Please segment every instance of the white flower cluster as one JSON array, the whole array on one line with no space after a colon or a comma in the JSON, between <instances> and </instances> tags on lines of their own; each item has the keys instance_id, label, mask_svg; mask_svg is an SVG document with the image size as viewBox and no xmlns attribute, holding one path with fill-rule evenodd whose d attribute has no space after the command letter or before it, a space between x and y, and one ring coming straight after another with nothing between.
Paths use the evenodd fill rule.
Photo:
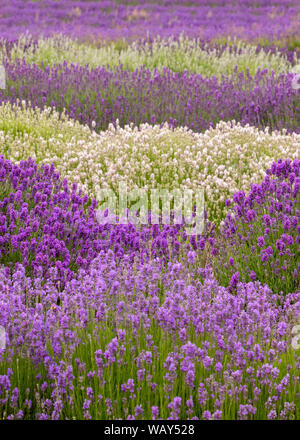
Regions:
<instances>
[{"instance_id":1,"label":"white flower cluster","mask_svg":"<svg viewBox=\"0 0 300 440\"><path fill-rule=\"evenodd\" d=\"M109 68L114 68L120 64L125 68L133 71L141 66L162 71L165 66L175 72L183 72L187 70L191 73L197 73L207 77L215 76L219 78L223 75L231 75L236 67L238 72L244 72L248 69L253 76L259 68L271 71L285 73L290 71L292 67L286 56L281 54L277 51L273 54L267 53L262 49L256 54L256 46L236 40L229 40L229 45L222 54L218 55L217 50L207 46L203 48L198 39L189 39L182 34L177 41L172 37L166 40L157 37L151 45L146 40L143 45L135 42L128 46L124 43L124 47L120 48L116 43L112 42L99 48L92 45L85 44L65 36L58 35L46 38L40 37L37 42L37 46L29 45L30 35L26 34L15 43L10 54L12 60L25 57L26 62L47 65L60 64L64 62L82 65L89 65L89 69L99 66L105 66ZM7 56L3 47L0 51L0 60Z\"/></svg>"},{"instance_id":2,"label":"white flower cluster","mask_svg":"<svg viewBox=\"0 0 300 440\"><path fill-rule=\"evenodd\" d=\"M120 182L126 182L128 189L146 188L192 190L204 189L209 218L217 222L221 221L225 214L225 200L238 190L248 191L251 183L259 183L265 175L265 171L275 159L299 157L300 147L300 135L275 132L262 131L250 126L242 126L234 121L226 123L221 121L215 128L199 134L185 128L171 129L166 123L163 127L146 124L136 127L132 124L123 128L110 126L108 130L99 134L69 119L64 115L60 118L57 112L46 107L45 111L14 107L3 103L0 107L0 154L14 161L32 157L39 163L53 163L63 176L78 183L80 187L94 198L100 189L111 187L117 192Z\"/></svg>"}]
</instances>

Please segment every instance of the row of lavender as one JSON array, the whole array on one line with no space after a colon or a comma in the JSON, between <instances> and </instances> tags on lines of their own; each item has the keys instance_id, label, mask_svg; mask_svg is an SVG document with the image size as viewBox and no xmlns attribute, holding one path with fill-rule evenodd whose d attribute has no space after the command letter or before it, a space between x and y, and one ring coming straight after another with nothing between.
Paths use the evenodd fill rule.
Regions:
<instances>
[{"instance_id":1,"label":"row of lavender","mask_svg":"<svg viewBox=\"0 0 300 440\"><path fill-rule=\"evenodd\" d=\"M204 78L200 75L187 73L175 73L166 68L161 74L142 67L132 73L120 67L114 72L101 67L90 70L88 66L60 65L51 69L47 66L44 70L35 65L30 65L18 59L14 64L4 62L7 76L7 85L5 90L0 90L0 102L30 101L33 107L53 106L61 112L65 108L68 115L82 123L95 127L96 131L108 129L108 124L118 119L121 127L132 122L136 125L146 122L153 124L168 122L172 126L186 126L196 132L201 132L216 125L220 121L234 120L262 128L269 127L273 130L281 130L285 128L289 132L300 133L300 121L299 86L297 90L293 84L295 73L276 75L265 70L259 71L253 76L242 73L233 73L230 78L225 77L220 81L216 78Z\"/></svg>"},{"instance_id":2,"label":"row of lavender","mask_svg":"<svg viewBox=\"0 0 300 440\"><path fill-rule=\"evenodd\" d=\"M29 62L25 59L3 59L7 77L6 89L0 91L1 108L0 183L0 419L300 419L300 369L298 322L300 313L300 162L298 157L300 124L299 87L295 87L295 72L262 69L253 74L237 71L220 79L165 68L161 71L143 67L135 69L83 66L65 63L56 66L47 59L41 66ZM201 19L204 38L225 36L239 20L237 35L241 37L290 38L297 24L298 4L291 1L276 3L264 0L253 2L216 2L208 7L205 1L178 2L166 0L140 5L135 1L112 2L68 2L30 2L30 16L27 23L16 14L14 32L8 29L18 1L3 9L1 24L10 40L26 28L32 31L37 22L51 34L58 21L63 32L92 39L91 28L97 23L95 38L117 38L128 27L127 38L139 36L151 18L151 33L157 34L157 25L164 25L166 35L173 34L193 17L189 32L198 34ZM199 178L218 193L221 199L209 204L210 217L202 234L188 236L182 223L170 225L150 224L146 225L99 223L97 213L99 203L85 193L94 194L100 181L112 186L125 177L134 185L139 182L193 187L199 185ZM222 123L215 129L199 134L173 127L186 126L197 132L233 119L271 132ZM62 116L62 122L50 108L40 111L46 104L97 130L99 134ZM280 157L266 171L263 181L257 181L265 162ZM167 121L171 126L133 128L142 122L163 124ZM274 24L264 28L266 14ZM59 169L47 163L52 157ZM290 65L297 63L294 54L289 60ZM285 135L273 132L277 129L285 129ZM109 22L113 30L103 31ZM232 191L237 185L246 191ZM234 193L230 201L223 196Z\"/></svg>"},{"instance_id":3,"label":"row of lavender","mask_svg":"<svg viewBox=\"0 0 300 440\"><path fill-rule=\"evenodd\" d=\"M245 39L264 42L268 41L275 42L281 41L294 47L299 46L299 18L300 6L298 0L258 0L254 2L250 0L242 0L238 2L231 0L203 0L181 1L167 0L139 2L135 0L81 1L67 0L58 2L54 0L29 1L25 0L14 0L10 2L2 2L0 29L1 35L10 40L16 39L22 34L27 31L37 36L41 34L51 35L59 30L65 34L94 41L124 39L131 40L140 37L144 37L147 32L151 36L159 35L166 37L179 35L184 28L191 37L200 37L206 40L225 38L230 35Z\"/></svg>"}]
</instances>

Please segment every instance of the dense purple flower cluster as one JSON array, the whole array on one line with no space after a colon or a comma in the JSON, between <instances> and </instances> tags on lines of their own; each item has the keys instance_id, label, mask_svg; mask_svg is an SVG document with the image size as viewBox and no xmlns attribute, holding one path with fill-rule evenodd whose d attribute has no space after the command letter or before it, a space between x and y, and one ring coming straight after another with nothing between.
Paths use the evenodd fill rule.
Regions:
<instances>
[{"instance_id":1,"label":"dense purple flower cluster","mask_svg":"<svg viewBox=\"0 0 300 440\"><path fill-rule=\"evenodd\" d=\"M166 68L161 75L143 67L133 72L126 71L119 67L114 73L102 67L91 70L87 66L83 67L64 64L51 69L47 67L42 69L35 65L29 65L19 60L12 64L6 62L7 86L5 90L0 90L0 101L7 101L14 103L18 100L31 101L32 106L42 108L46 105L55 107L61 112L65 107L69 116L91 126L94 120L96 124L96 130L104 130L118 118L121 126L131 123L138 124L146 122L153 124L168 122L173 126L186 126L197 132L207 129L221 120L226 121L235 119L243 124L248 124L262 128L268 126L272 129L285 129L289 132L300 132L300 110L299 91L292 88L293 73L277 77L266 70L258 71L254 76L235 73L229 78L223 77L219 83L217 78L204 78L200 75L187 73L174 73Z\"/></svg>"},{"instance_id":2,"label":"dense purple flower cluster","mask_svg":"<svg viewBox=\"0 0 300 440\"><path fill-rule=\"evenodd\" d=\"M124 252L124 248L137 249L139 240L138 233L134 228L121 229L112 231L111 225L99 225L96 218L96 207L98 203L94 200L90 201L88 197L77 190L77 185L73 184L71 188L66 179L62 179L52 166L43 165L39 170L34 160L21 161L19 166L14 164L0 156L0 180L1 184L0 221L1 234L0 241L0 261L9 264L20 262L32 276L42 276L48 279L50 268L57 272L57 279L61 281L72 278L73 272L78 267L87 267L90 261L102 250L114 249L119 258Z\"/></svg>"},{"instance_id":3,"label":"dense purple flower cluster","mask_svg":"<svg viewBox=\"0 0 300 440\"><path fill-rule=\"evenodd\" d=\"M13 163L0 155L0 419L116 419L209 420L232 419L300 419L300 358L293 338L300 313L300 159L283 159L273 163L261 184L252 184L248 194L240 191L224 203L230 210L219 231L206 217L203 235L188 235L183 224L151 224L151 212L147 225L113 223L108 212L98 213L99 205L57 172L53 165L39 165L32 159ZM293 87L293 73L279 75L259 69L254 76L235 70L231 77L207 78L189 72L175 73L166 68L161 73L142 67L132 72L119 65L117 69L63 64L54 66L27 64L24 60L5 59L6 88L0 90L0 101L40 107L51 106L100 132L112 124L168 123L173 127L184 125L199 133L221 121L233 120L261 128L300 133L300 90ZM228 35L259 43L272 53L279 44L292 64L299 44L300 3L296 0L240 0L159 0L41 1L14 0L1 6L0 33L9 59L13 43L24 31L32 33L31 45L35 46L37 37L61 33L101 45L112 38L118 48L141 37L137 44L151 43L156 36L178 38L181 33L202 39L203 46L215 48L217 57L229 46L233 52L238 48L223 40Z\"/></svg>"},{"instance_id":4,"label":"dense purple flower cluster","mask_svg":"<svg viewBox=\"0 0 300 440\"><path fill-rule=\"evenodd\" d=\"M3 37L10 39L15 39L28 30L35 36L42 35L51 35L59 31L65 34L89 40L118 39L126 38L128 40L143 36L148 32L152 37L159 34L165 37L178 35L185 29L187 34L209 40L230 35L251 40L263 39L268 40L276 40L290 37L294 38L299 30L299 2L295 0L282 0L278 2L267 0L252 1L248 0L233 1L213 0L214 1L198 0L188 1L168 0L146 1L141 2L129 0L82 1L66 0L62 2L51 0L41 0L37 2L18 0L14 0L1 5L0 32Z\"/></svg>"},{"instance_id":5,"label":"dense purple flower cluster","mask_svg":"<svg viewBox=\"0 0 300 440\"><path fill-rule=\"evenodd\" d=\"M53 166L43 166L39 170L34 160L21 161L19 166L14 164L0 156L0 182L1 186L0 219L1 228L0 247L0 261L10 263L19 262L34 275L49 276L49 269L53 267L58 271L58 278L71 278L73 268L79 265L84 267L96 254L102 248L97 237L100 231L99 226L95 220L96 201L92 201L87 209L89 198L78 193L76 184L69 188L67 180L62 180Z\"/></svg>"},{"instance_id":6,"label":"dense purple flower cluster","mask_svg":"<svg viewBox=\"0 0 300 440\"><path fill-rule=\"evenodd\" d=\"M295 291L300 285L300 266L299 262L300 240L300 205L299 201L300 189L300 161L296 158L293 162L287 159L274 162L271 168L267 170L265 180L260 184L252 184L248 196L243 192L236 193L233 198L232 212L228 214L222 233L222 237L228 244L224 257L224 246L222 246L222 265L219 269L220 278L231 276L230 284L231 288L236 288L240 275L243 280L257 280L267 283L275 293L281 290L286 293Z\"/></svg>"},{"instance_id":7,"label":"dense purple flower cluster","mask_svg":"<svg viewBox=\"0 0 300 440\"><path fill-rule=\"evenodd\" d=\"M187 236L183 233L183 243L181 239L184 224L163 225L159 224L151 224L151 213L149 213L149 224L141 227L132 223L115 225L110 223L99 223L97 217L97 202L82 194L75 183L71 185L56 172L53 165L42 165L40 169L32 159L21 161L18 166L0 156L0 257L0 261L10 267L18 262L25 266L27 274L47 278L52 274L61 283L71 279L78 268L87 268L100 251L112 250L117 258L123 258L125 253L132 260L136 257L146 259L158 257L167 262L174 255L195 250L202 247L204 238L193 236L186 244Z\"/></svg>"},{"instance_id":8,"label":"dense purple flower cluster","mask_svg":"<svg viewBox=\"0 0 300 440\"><path fill-rule=\"evenodd\" d=\"M287 59L293 66L300 58L300 47L296 47L290 50L287 46L279 46L269 43L262 44L256 44L255 47L256 53L259 54L262 50L266 53L273 55L279 53L287 58ZM230 53L237 54L243 54L243 49L232 42L218 42L197 38L197 46L203 50L214 50L217 57L220 57L227 49ZM12 49L13 49L14 45L18 43L18 39L12 40L2 39L0 41L0 48L3 48L4 53L10 58ZM136 47L143 51L145 44L146 44L151 48L155 39L149 35L148 36L135 40ZM38 40L32 37L27 36L27 43L22 46L24 50L24 57L29 47L34 53L38 45ZM171 35L174 41L180 41L178 36ZM165 39L165 44L168 45L169 41Z\"/></svg>"},{"instance_id":9,"label":"dense purple flower cluster","mask_svg":"<svg viewBox=\"0 0 300 440\"><path fill-rule=\"evenodd\" d=\"M16 353L26 354L35 366L37 388L31 389L30 376L22 379L30 389L18 399L17 371L9 368L0 378L0 395L2 407L7 409L6 416L21 418L58 419L63 417L90 418L190 418L216 419L229 417L227 399L236 401L233 417L247 420L260 411L276 418L288 418L295 413L295 404L287 397L290 387L299 389L299 376L281 369L282 356L287 352L292 321L300 311L300 292L278 297L258 282L238 283L235 295L219 286L209 270L196 269L193 277L184 263L172 262L163 274L158 260L133 264L125 257L119 265L112 251L101 253L92 263L88 271L80 270L77 278L67 282L63 291L58 292L53 279L49 278L44 284L40 277L33 280L27 277L23 266L18 263L12 275L7 268L0 269L0 325L5 326L9 343L8 358L12 360ZM82 339L82 330L93 327L94 342ZM74 397L83 396L81 407L74 406ZM28 298L38 297L41 302L28 305ZM163 382L159 382L159 365L163 365ZM157 405L160 393L166 404L160 404L160 414ZM108 325L112 330L108 339L104 335ZM90 345L88 357L84 357L84 347ZM111 387L112 370L115 376L115 385ZM299 362L295 353L290 363ZM145 394L148 400L147 407L143 406ZM124 376L123 371L131 371L130 376ZM57 305L58 293L62 302ZM287 403L292 406L285 413ZM199 281L198 271L204 281Z\"/></svg>"}]
</instances>

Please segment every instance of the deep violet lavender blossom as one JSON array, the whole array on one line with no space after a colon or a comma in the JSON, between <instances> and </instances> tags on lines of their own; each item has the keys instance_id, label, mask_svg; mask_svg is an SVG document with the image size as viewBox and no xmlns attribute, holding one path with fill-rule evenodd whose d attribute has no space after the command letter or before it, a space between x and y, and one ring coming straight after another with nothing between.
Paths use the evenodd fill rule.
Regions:
<instances>
[{"instance_id":1,"label":"deep violet lavender blossom","mask_svg":"<svg viewBox=\"0 0 300 440\"><path fill-rule=\"evenodd\" d=\"M42 0L38 2L30 2L30 7L24 7L24 0L13 0L8 3L3 4L1 10L0 31L1 35L9 39L15 39L27 30L35 36L44 35L53 35L59 31L65 34L98 43L104 40L132 40L147 34L151 37L158 35L165 37L171 36L178 36L184 29L189 36L200 37L206 40L219 39L228 36L235 36L252 41L285 41L292 46L297 46L297 36L299 36L299 3L295 0L282 0L278 3L267 0L259 0L254 3L248 0L241 0L237 2L230 0L208 0L167 0L145 1L121 0L80 1L66 0L58 3L52 0Z\"/></svg>"},{"instance_id":2,"label":"deep violet lavender blossom","mask_svg":"<svg viewBox=\"0 0 300 440\"><path fill-rule=\"evenodd\" d=\"M101 67L90 70L88 66L69 65L65 64L43 69L35 65L27 65L25 59L14 63L4 62L7 79L6 89L0 91L0 102L20 103L22 100L31 102L31 106L42 108L46 106L55 107L59 112L65 109L68 116L92 127L97 131L104 130L118 119L121 126L131 123L138 125L145 122L152 124L162 124L167 122L173 127L186 126L197 132L201 132L214 126L220 121L236 120L243 125L248 124L261 128L270 127L271 131L285 129L289 132L300 132L299 92L291 86L295 74L289 73L278 76L265 70L259 70L253 77L249 74L235 72L228 78L224 76L219 82L217 78L203 78L200 74L182 73L175 73L166 68L161 73L142 67L132 72L125 70L120 66L114 72Z\"/></svg>"},{"instance_id":3,"label":"deep violet lavender blossom","mask_svg":"<svg viewBox=\"0 0 300 440\"><path fill-rule=\"evenodd\" d=\"M293 161L287 160L276 161L266 172L266 177L261 184L252 184L249 194L238 192L233 197L232 211L227 216L222 232L222 246L219 250L218 256L219 260L217 271L220 280L227 282L231 279L230 286L234 288L239 277L245 281L258 279L261 283L266 283L276 292L293 292L300 287L299 255L300 247L300 162L297 158Z\"/></svg>"},{"instance_id":4,"label":"deep violet lavender blossom","mask_svg":"<svg viewBox=\"0 0 300 440\"><path fill-rule=\"evenodd\" d=\"M289 347L291 328L300 311L300 292L276 298L269 289L258 282L238 283L234 294L219 285L208 268L202 281L183 264L173 262L162 272L158 259L146 263L130 262L126 255L119 264L113 252L102 252L92 261L88 270L82 269L60 292L55 285L55 278L28 278L24 266L17 263L13 274L6 268L0 268L0 324L6 328L8 350L0 353L0 376L0 415L6 417L51 419L72 418L99 418L103 419L136 417L172 419L185 418L226 418L227 399L231 399L235 416L242 419L265 418L272 412L274 418L295 418L296 410L295 401L299 386L299 358ZM21 379L28 391L20 393L17 370L10 368L17 359L21 368L27 362L27 374ZM32 301L29 306L27 299L41 297L40 302ZM122 407L117 403L122 395ZM159 393L163 393L164 399L159 399ZM262 386L267 392L260 393ZM58 294L62 300L57 304Z\"/></svg>"},{"instance_id":5,"label":"deep violet lavender blossom","mask_svg":"<svg viewBox=\"0 0 300 440\"><path fill-rule=\"evenodd\" d=\"M66 280L71 280L78 268L87 268L92 260L102 251L112 250L120 260L126 253L132 261L136 258L143 260L157 257L162 258L162 264L183 252L189 254L197 248L201 249L201 241L205 236L192 236L185 242L180 241L185 224L162 225L150 223L151 214L149 212L149 224L140 228L133 224L99 224L97 218L97 200L89 200L88 196L77 190L77 184L68 183L67 179L61 179L54 166L42 165L40 169L33 160L21 161L18 166L0 156L0 192L1 196L0 207L0 261L13 269L15 263L20 262L26 269L26 273L36 277L49 277L50 271L55 272L58 281L62 286ZM195 255L188 260L195 261ZM211 227L210 236L215 232Z\"/></svg>"}]
</instances>

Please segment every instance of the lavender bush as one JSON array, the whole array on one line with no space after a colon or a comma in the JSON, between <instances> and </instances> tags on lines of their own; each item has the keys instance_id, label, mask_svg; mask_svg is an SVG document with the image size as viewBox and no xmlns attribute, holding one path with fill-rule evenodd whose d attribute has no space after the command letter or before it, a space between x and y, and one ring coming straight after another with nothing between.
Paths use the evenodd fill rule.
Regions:
<instances>
[{"instance_id":1,"label":"lavender bush","mask_svg":"<svg viewBox=\"0 0 300 440\"><path fill-rule=\"evenodd\" d=\"M19 262L26 270L26 275L48 279L54 272L58 286L63 286L66 280L71 280L79 268L88 268L92 260L101 252L114 251L116 259L120 259L126 254L132 261L139 253L142 259L157 256L165 257L163 261L169 260L172 255L169 244L173 245L174 250L177 255L181 246L178 240L184 228L184 223L171 225L151 225L140 229L133 224L112 224L107 220L104 224L99 222L97 216L97 201L78 191L76 182L69 186L67 178L61 179L53 165L42 165L40 169L33 160L21 161L18 166L0 156L0 228L2 236L0 238L0 263L12 268ZM191 243L197 249L197 237L193 237Z\"/></svg>"},{"instance_id":2,"label":"lavender bush","mask_svg":"<svg viewBox=\"0 0 300 440\"><path fill-rule=\"evenodd\" d=\"M279 75L271 74L266 70L258 71L253 77L249 74L235 73L228 78L224 76L219 82L216 77L208 78L186 72L182 74L172 72L166 68L161 74L142 67L133 72L126 71L120 67L114 72L101 68L91 69L65 63L56 67L43 69L29 65L17 59L14 64L4 63L7 74L7 86L5 90L0 90L0 101L14 103L18 100L30 101L32 106L42 108L46 105L54 107L62 112L64 108L69 116L92 127L93 120L97 131L106 129L110 123L118 119L121 126L132 122L137 125L144 122L153 124L168 122L173 126L186 126L199 133L222 120L226 121L234 119L244 125L248 123L259 128L268 127L279 130L284 129L300 133L299 90L292 88L293 73Z\"/></svg>"},{"instance_id":3,"label":"lavender bush","mask_svg":"<svg viewBox=\"0 0 300 440\"><path fill-rule=\"evenodd\" d=\"M113 249L101 250L86 268L82 268L62 285L57 286L57 267L50 268L45 278L41 272L32 278L22 263L17 262L14 268L2 267L0 271L0 325L6 329L7 349L1 350L0 375L1 418L22 419L99 419L157 419L292 419L300 417L297 399L299 391L299 358L290 345L292 327L297 321L300 310L300 291L278 295L257 280L246 283L237 281L228 288L219 286L208 265L204 270L201 258L206 250L206 240L212 247L216 241L213 235L186 240L176 227L164 229L154 225L140 231L140 245L125 251L122 260ZM32 161L15 166L2 159L2 188L8 170L12 184L21 195L36 170ZM272 172L279 177L283 176L298 188L299 160L292 163L280 161L272 166ZM122 231L117 240L127 244L132 242L132 226ZM55 170L44 167L39 173L41 184L46 177L56 176ZM64 181L61 196L63 202L69 193L68 184ZM277 188L288 197L288 187L280 181ZM13 204L10 196L1 202L2 209ZM19 219L29 219L24 204ZM163 258L168 247L172 250L167 260ZM94 236L93 224L89 222L86 226ZM261 196L261 207L270 200ZM143 252L147 247L152 249L156 252ZM240 201L240 192L233 198ZM53 257L59 262L59 254ZM27 374L19 375L20 369ZM71 199L76 197L73 191Z\"/></svg>"},{"instance_id":4,"label":"lavender bush","mask_svg":"<svg viewBox=\"0 0 300 440\"><path fill-rule=\"evenodd\" d=\"M26 278L23 266L19 264L12 275L6 268L0 271L1 294L0 323L6 327L9 348L1 357L1 417L13 419L153 419L299 419L297 396L299 392L299 359L290 346L290 330L300 310L300 292L281 297L273 294L269 288L258 283L238 284L234 294L219 286L209 272L193 268L193 258L188 264L173 261L165 272L155 260L147 264L129 263L125 258L119 267L112 254L102 252L92 264L88 272L80 271L79 277L67 283L64 290L58 293L51 278L43 284L41 278L33 280ZM203 281L197 280L197 270ZM40 297L38 304L33 300Z\"/></svg>"},{"instance_id":5,"label":"lavender bush","mask_svg":"<svg viewBox=\"0 0 300 440\"><path fill-rule=\"evenodd\" d=\"M138 127L131 124L123 128L110 125L107 131L97 133L49 107L43 110L33 109L25 104L13 105L7 103L0 105L0 154L13 161L27 160L30 155L38 164L53 164L62 177L76 183L81 190L92 198L96 198L101 188L111 187L118 195L120 182L124 183L129 190L143 188L192 190L195 194L201 187L205 192L207 217L218 226L225 217L228 209L224 201L238 191L249 191L251 183L259 183L264 179L266 170L273 162L284 155L293 159L299 156L300 134L288 135L284 132L272 133L267 129L263 131L249 126L242 126L234 121L217 123L216 128L208 130L203 133L195 133L183 127L172 128L165 123L163 127L143 124Z\"/></svg>"},{"instance_id":6,"label":"lavender bush","mask_svg":"<svg viewBox=\"0 0 300 440\"><path fill-rule=\"evenodd\" d=\"M0 59L5 76L0 93L0 419L68 420L72 419L139 420L300 420L299 338L300 296L300 166L299 47L299 1L245 0L181 0L31 1L12 0L0 6ZM110 188L117 193L120 181L130 189L206 190L203 233L189 236L184 221L168 225L152 220L150 208L147 225L114 223L112 215L100 205L99 189Z\"/></svg>"},{"instance_id":7,"label":"lavender bush","mask_svg":"<svg viewBox=\"0 0 300 440\"><path fill-rule=\"evenodd\" d=\"M251 185L251 189L248 195L241 191L233 196L234 204L232 208L233 214L228 214L220 238L222 247L218 253L220 259L217 264L220 268L216 271L223 282L225 277L229 282L230 288L234 289L240 279L245 281L256 280L266 284L275 292L282 292L286 293L293 292L300 288L300 263L298 258L300 249L300 161L297 159L292 162L288 160L280 160L267 170L267 175L260 185ZM225 203L230 206L230 199Z\"/></svg>"}]
</instances>

